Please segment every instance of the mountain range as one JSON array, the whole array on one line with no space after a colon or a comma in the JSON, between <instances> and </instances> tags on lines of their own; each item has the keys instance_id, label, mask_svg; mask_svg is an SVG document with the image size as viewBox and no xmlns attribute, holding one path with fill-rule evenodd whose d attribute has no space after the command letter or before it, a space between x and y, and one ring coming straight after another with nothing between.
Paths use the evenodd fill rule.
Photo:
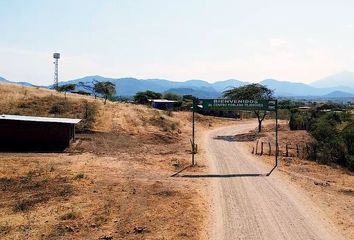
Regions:
<instances>
[{"instance_id":1,"label":"mountain range","mask_svg":"<svg viewBox=\"0 0 354 240\"><path fill-rule=\"evenodd\" d=\"M5 83L9 83L25 86L34 87L36 86L32 84L27 82L20 82L10 81L2 77L0 77L0 84L1 82Z\"/></svg>"},{"instance_id":2,"label":"mountain range","mask_svg":"<svg viewBox=\"0 0 354 240\"><path fill-rule=\"evenodd\" d=\"M249 82L232 79L211 83L201 80L190 80L183 82L179 82L162 79L147 79L125 78L108 78L96 75L97 76L88 76L81 78L58 83L62 85L70 83L78 84L80 82L90 85L93 80L100 81L112 81L116 86L118 95L127 97L135 95L139 91L149 90L159 92L172 92L181 95L185 95L189 94L201 98L216 98L222 96L222 92L228 89L249 84ZM259 82L260 84L264 85L273 90L277 97L309 97L307 96L331 99L332 98L354 98L354 73L350 72L344 72L313 82L309 84L286 81L281 81L273 79L266 79ZM12 82L0 77L0 82L14 83L29 86L33 86L32 84L25 82Z\"/></svg>"}]
</instances>

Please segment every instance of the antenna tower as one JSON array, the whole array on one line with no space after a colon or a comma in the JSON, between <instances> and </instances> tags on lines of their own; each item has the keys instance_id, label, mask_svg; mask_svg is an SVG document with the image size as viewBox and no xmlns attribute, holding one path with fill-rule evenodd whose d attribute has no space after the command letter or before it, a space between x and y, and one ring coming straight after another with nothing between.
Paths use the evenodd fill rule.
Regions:
<instances>
[{"instance_id":1,"label":"antenna tower","mask_svg":"<svg viewBox=\"0 0 354 240\"><path fill-rule=\"evenodd\" d=\"M55 53L53 54L54 62L53 62L55 67L54 72L54 83L53 85L54 89L58 89L58 61L60 58L60 53Z\"/></svg>"}]
</instances>

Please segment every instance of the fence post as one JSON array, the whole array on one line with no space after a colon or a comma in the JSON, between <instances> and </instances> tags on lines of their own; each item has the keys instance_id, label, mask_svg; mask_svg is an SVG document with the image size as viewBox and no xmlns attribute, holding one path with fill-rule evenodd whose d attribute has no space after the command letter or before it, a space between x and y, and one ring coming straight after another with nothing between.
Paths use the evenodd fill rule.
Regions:
<instances>
[{"instance_id":1,"label":"fence post","mask_svg":"<svg viewBox=\"0 0 354 240\"><path fill-rule=\"evenodd\" d=\"M262 157L263 153L264 142L261 142L261 152L260 154Z\"/></svg>"},{"instance_id":2,"label":"fence post","mask_svg":"<svg viewBox=\"0 0 354 240\"><path fill-rule=\"evenodd\" d=\"M305 145L303 145L303 149L302 153L303 151L302 159L303 159L307 158L305 157L305 153L306 149L305 151Z\"/></svg>"},{"instance_id":3,"label":"fence post","mask_svg":"<svg viewBox=\"0 0 354 240\"><path fill-rule=\"evenodd\" d=\"M271 154L271 144L272 143L268 142L269 152L269 157Z\"/></svg>"},{"instance_id":4,"label":"fence post","mask_svg":"<svg viewBox=\"0 0 354 240\"><path fill-rule=\"evenodd\" d=\"M259 141L258 139L256 143L256 148L255 153L257 156L258 152L258 145Z\"/></svg>"}]
</instances>

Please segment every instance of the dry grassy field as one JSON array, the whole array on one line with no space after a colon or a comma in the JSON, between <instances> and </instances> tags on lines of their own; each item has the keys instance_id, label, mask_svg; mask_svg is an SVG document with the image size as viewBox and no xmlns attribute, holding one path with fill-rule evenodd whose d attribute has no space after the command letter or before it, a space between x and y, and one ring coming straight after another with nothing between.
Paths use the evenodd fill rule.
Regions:
<instances>
[{"instance_id":1,"label":"dry grassy field","mask_svg":"<svg viewBox=\"0 0 354 240\"><path fill-rule=\"evenodd\" d=\"M69 149L62 153L0 153L0 239L7 239L204 239L203 227L208 207L203 195L203 182L170 177L172 174L190 164L191 153L189 140L191 129L191 114L184 112L168 112L156 110L143 106L124 103L108 103L104 106L101 100L69 93L66 100L62 94L49 90L30 88L4 84L0 84L0 113L58 117L59 116L83 118L83 124L78 128L79 132L76 140ZM197 116L198 131L218 125L227 120L216 120L212 118ZM199 170L203 170L203 158L199 156Z\"/></svg>"},{"instance_id":2,"label":"dry grassy field","mask_svg":"<svg viewBox=\"0 0 354 240\"><path fill-rule=\"evenodd\" d=\"M5 84L0 84L0 114L16 114L58 117L73 117L83 119L79 126L76 141L63 153L0 153L0 239L204 239L208 237L205 228L209 212L206 181L183 178L175 178L170 176L191 163L191 148L189 140L191 136L191 112L166 112L139 105L108 102L105 106L101 99L73 94L64 95L50 90L31 88ZM280 158L279 170L283 176L308 192L308 196L325 211L329 218L335 222L347 237L354 236L354 208L353 195L354 178L353 174L337 166L327 166L295 157L293 149L290 158ZM301 144L311 140L305 132L288 130L283 121L279 134L282 155L285 143ZM204 131L226 124L231 124L236 121L196 115L197 127L197 144ZM257 140L274 143L274 125L266 124L264 133L260 135L253 132L239 137L248 146L251 153ZM198 166L186 171L207 171L206 162L202 147L197 155ZM273 165L274 157L265 154L258 159Z\"/></svg>"}]
</instances>

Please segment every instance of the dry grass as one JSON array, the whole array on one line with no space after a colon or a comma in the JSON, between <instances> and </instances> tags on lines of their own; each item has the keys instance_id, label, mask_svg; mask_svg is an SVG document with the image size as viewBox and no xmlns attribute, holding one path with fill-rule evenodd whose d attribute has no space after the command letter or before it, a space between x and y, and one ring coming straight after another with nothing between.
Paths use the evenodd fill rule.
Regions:
<instances>
[{"instance_id":1,"label":"dry grass","mask_svg":"<svg viewBox=\"0 0 354 240\"><path fill-rule=\"evenodd\" d=\"M0 99L2 113L13 113L46 116L57 116L80 117L83 113L82 107L85 102L93 103L98 107L92 127L93 132L78 134L75 143L63 153L0 153L0 239L97 239L111 236L116 239L202 239L207 206L202 194L203 182L169 177L176 171L190 164L190 150L191 114L183 112L171 113L148 108L144 106L109 102L104 106L100 100L69 94L66 101L62 95L49 90L29 88L0 84L0 92L4 97ZM197 134L206 128L220 125L225 120L206 117L197 115ZM52 114L53 105L64 102L71 106L63 106L64 112Z\"/></svg>"},{"instance_id":2,"label":"dry grass","mask_svg":"<svg viewBox=\"0 0 354 240\"><path fill-rule=\"evenodd\" d=\"M0 100L0 114L26 115L33 116L58 117L78 118L83 119L77 127L77 130L82 131L87 131L92 130L98 108L102 106L102 102L88 97L75 94L70 94L66 100L62 93L58 93L54 91L45 89L38 89L30 87L24 87L7 84L0 84L0 92L2 96Z\"/></svg>"}]
</instances>

